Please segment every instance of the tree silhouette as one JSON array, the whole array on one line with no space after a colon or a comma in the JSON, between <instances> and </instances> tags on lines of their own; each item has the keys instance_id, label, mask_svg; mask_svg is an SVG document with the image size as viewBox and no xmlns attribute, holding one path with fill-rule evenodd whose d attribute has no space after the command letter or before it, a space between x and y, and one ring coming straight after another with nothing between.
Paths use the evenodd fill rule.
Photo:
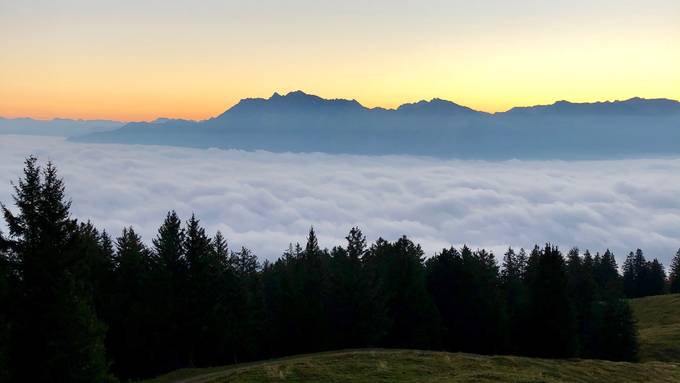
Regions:
<instances>
[{"instance_id":1,"label":"tree silhouette","mask_svg":"<svg viewBox=\"0 0 680 383\"><path fill-rule=\"evenodd\" d=\"M680 249L678 249L672 261L669 278L669 287L670 293L680 293Z\"/></svg>"},{"instance_id":2,"label":"tree silhouette","mask_svg":"<svg viewBox=\"0 0 680 383\"><path fill-rule=\"evenodd\" d=\"M194 214L184 223L174 211L168 212L149 248L133 228L125 228L115 241L89 221L80 224L70 217L64 187L52 163L41 170L35 158L27 158L23 176L14 188L15 212L1 205L9 233L0 233L0 307L13 309L0 311L0 381L73 382L105 382L114 380L107 370L125 380L144 378L177 368L220 365L293 354L343 348L390 347L460 351L488 354L508 353L550 358L573 357L636 361L638 348L636 324L627 298L667 292L665 270L658 260L647 261L640 249L627 256L621 277L612 251L592 256L589 251L570 250L565 259L556 246L534 247L528 256L524 250L507 249L500 269L493 254L483 249L447 248L427 260L420 246L404 236L393 242L381 238L369 245L359 227L351 228L345 243L328 250L320 247L316 232L311 227L304 246L291 244L275 262L260 262L255 254L245 247L233 252L220 231L210 238ZM680 250L670 268L670 292L679 292Z\"/></svg>"},{"instance_id":3,"label":"tree silhouette","mask_svg":"<svg viewBox=\"0 0 680 383\"><path fill-rule=\"evenodd\" d=\"M567 278L564 259L557 247L547 244L542 251L536 252L534 263L530 261L528 283L530 291L529 297L530 319L532 331L529 342L531 355L553 358L572 357L577 355L577 333L575 317L573 307L568 295Z\"/></svg>"},{"instance_id":4,"label":"tree silhouette","mask_svg":"<svg viewBox=\"0 0 680 383\"><path fill-rule=\"evenodd\" d=\"M23 176L14 187L14 202L19 212L14 213L2 204L3 215L9 230L8 241L3 240L3 246L11 252L17 277L12 299L14 314L9 342L11 350L9 354L9 376L11 380L29 380L37 382L63 381L76 382L107 381L108 377L103 340L105 327L96 317L90 285L88 263L91 254L79 250L79 234L77 222L69 216L70 202L66 200L63 182L58 176L56 168L49 162L42 171L35 157L29 157L25 162Z\"/></svg>"}]
</instances>

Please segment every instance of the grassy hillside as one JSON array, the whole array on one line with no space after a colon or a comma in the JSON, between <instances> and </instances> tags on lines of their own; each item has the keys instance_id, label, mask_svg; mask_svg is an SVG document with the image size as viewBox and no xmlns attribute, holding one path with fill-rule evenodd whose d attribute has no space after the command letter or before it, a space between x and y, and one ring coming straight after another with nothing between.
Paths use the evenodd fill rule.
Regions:
<instances>
[{"instance_id":1,"label":"grassy hillside","mask_svg":"<svg viewBox=\"0 0 680 383\"><path fill-rule=\"evenodd\" d=\"M632 300L632 307L638 322L640 341L640 356L642 361L665 361L680 362L680 294L673 294L641 298Z\"/></svg>"},{"instance_id":2,"label":"grassy hillside","mask_svg":"<svg viewBox=\"0 0 680 383\"><path fill-rule=\"evenodd\" d=\"M550 360L504 356L483 356L455 353L410 351L406 350L359 350L307 355L227 368L188 370L181 370L145 383L174 383L275 382L465 382L674 382L680 381L680 367L674 364L653 362L643 363L621 363L585 360Z\"/></svg>"},{"instance_id":3,"label":"grassy hillside","mask_svg":"<svg viewBox=\"0 0 680 383\"><path fill-rule=\"evenodd\" d=\"M632 306L637 319L640 333L640 355L643 363L621 363L587 360L549 360L508 356L481 356L468 354L398 350L370 350L342 351L298 356L262 362L217 368L180 370L146 382L151 383L299 382L528 382L680 382L680 294L649 297L632 300Z\"/></svg>"}]
</instances>

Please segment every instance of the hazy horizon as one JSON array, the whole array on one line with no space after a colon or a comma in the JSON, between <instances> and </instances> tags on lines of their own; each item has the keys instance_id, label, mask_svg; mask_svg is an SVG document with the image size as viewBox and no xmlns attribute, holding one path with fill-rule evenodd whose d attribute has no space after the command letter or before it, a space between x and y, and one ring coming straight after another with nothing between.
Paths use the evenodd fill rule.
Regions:
<instances>
[{"instance_id":1,"label":"hazy horizon","mask_svg":"<svg viewBox=\"0 0 680 383\"><path fill-rule=\"evenodd\" d=\"M356 101L362 106L369 109L380 108L388 110L395 110L400 106L424 102L431 102L435 100L444 100L482 113L497 114L508 112L514 108L546 106L553 105L559 102L566 102L574 104L586 104L609 103L621 102L639 98L645 100L668 100L680 102L680 99L675 99L667 97L653 97L648 98L635 96L619 99L608 99L585 101L581 102L560 98L540 104L511 105L506 109L490 112L473 108L468 105L461 104L455 101L436 96L426 99L421 99L409 100L391 107L387 107L379 105L375 106L369 106L365 105L355 98L325 98L301 89L297 89L286 92L274 91L266 95L242 98L232 104L226 105L222 111L202 119L195 119L187 118L187 120L194 121L200 121L216 117L234 107L241 101L251 99L268 99L274 95L287 95L291 93L300 92L304 93L308 95L317 96L327 100L341 100ZM145 120L135 120L115 119L111 120L104 118L73 118L61 116L57 116L45 118L37 118L29 115L15 116L6 116L0 114L0 118L9 119L32 119L38 121L69 120L80 121L113 121L126 123L131 122L151 122L160 119L181 119L180 117L169 115L160 115L149 118Z\"/></svg>"}]
</instances>

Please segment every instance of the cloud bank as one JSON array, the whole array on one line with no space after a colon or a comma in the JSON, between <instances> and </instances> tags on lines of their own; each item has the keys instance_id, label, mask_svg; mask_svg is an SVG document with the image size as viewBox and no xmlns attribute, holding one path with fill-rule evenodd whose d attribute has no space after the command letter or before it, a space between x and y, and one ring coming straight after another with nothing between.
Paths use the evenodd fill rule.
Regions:
<instances>
[{"instance_id":1,"label":"cloud bank","mask_svg":"<svg viewBox=\"0 0 680 383\"><path fill-rule=\"evenodd\" d=\"M359 226L372 242L380 236L391 240L405 234L421 244L430 256L443 247L462 244L493 249L498 257L507 246L530 247L535 243L554 242L564 249L575 246L593 251L614 250L620 262L630 249L643 248L648 257L659 257L666 265L680 245L680 158L603 161L514 161L494 162L447 160L402 156L380 157L315 154L280 154L210 149L191 149L154 146L82 144L67 142L60 138L16 136L0 136L0 201L11 203L11 182L20 176L23 159L30 154L54 161L65 179L68 193L73 200L72 213L80 219L90 219L98 226L118 236L122 226L133 225L149 243L168 210L175 209L185 219L194 211L209 231L222 230L233 248L244 246L252 248L261 258L276 259L291 241L303 242L310 226L315 226L322 246L340 245L351 226Z\"/></svg>"}]
</instances>

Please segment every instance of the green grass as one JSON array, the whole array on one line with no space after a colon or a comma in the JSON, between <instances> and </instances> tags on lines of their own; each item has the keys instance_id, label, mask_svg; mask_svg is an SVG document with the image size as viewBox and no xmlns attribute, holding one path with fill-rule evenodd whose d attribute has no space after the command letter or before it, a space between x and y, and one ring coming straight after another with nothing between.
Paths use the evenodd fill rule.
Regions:
<instances>
[{"instance_id":1,"label":"green grass","mask_svg":"<svg viewBox=\"0 0 680 383\"><path fill-rule=\"evenodd\" d=\"M638 322L640 345L640 360L645 361L657 361L680 362L680 294L674 294L632 299L631 304Z\"/></svg>"},{"instance_id":2,"label":"green grass","mask_svg":"<svg viewBox=\"0 0 680 383\"><path fill-rule=\"evenodd\" d=\"M300 356L245 365L214 369L182 370L145 382L150 383L167 383L286 382L461 382L655 382L680 382L680 365L656 362L640 363L622 363L588 360L552 360L507 356L482 356L469 354L404 350L351 350Z\"/></svg>"},{"instance_id":3,"label":"green grass","mask_svg":"<svg viewBox=\"0 0 680 383\"><path fill-rule=\"evenodd\" d=\"M213 368L179 370L143 383L309 382L397 382L401 383L414 382L656 382L680 382L680 294L640 298L631 301L640 332L640 355L642 363L620 363L590 360L553 360L508 356L482 356L469 354L402 350L350 350L297 356L268 361Z\"/></svg>"}]
</instances>

